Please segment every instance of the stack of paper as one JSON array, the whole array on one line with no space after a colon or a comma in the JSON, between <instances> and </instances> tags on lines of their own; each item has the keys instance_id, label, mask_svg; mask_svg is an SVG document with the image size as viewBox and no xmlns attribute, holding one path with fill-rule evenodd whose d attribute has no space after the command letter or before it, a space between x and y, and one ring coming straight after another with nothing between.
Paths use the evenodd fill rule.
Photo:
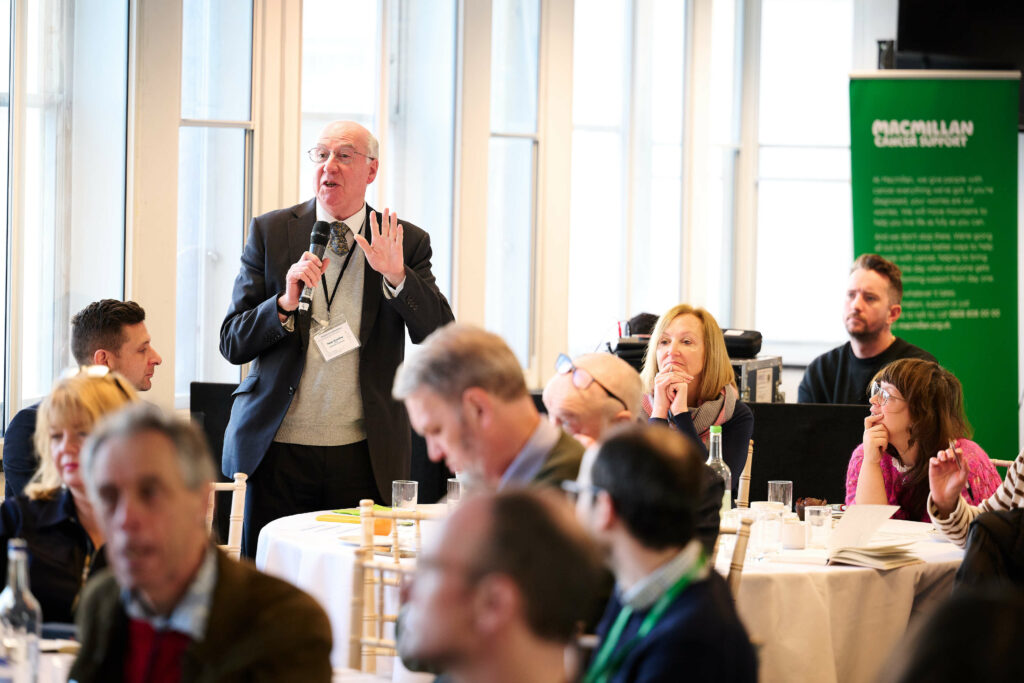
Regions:
<instances>
[{"instance_id":1,"label":"stack of paper","mask_svg":"<svg viewBox=\"0 0 1024 683\"><path fill-rule=\"evenodd\" d=\"M891 505L850 505L831 535L828 545L828 563L854 565L886 570L923 562L920 558L908 551L912 541L896 543L872 543L871 539L886 520L890 518L900 507Z\"/></svg>"}]
</instances>

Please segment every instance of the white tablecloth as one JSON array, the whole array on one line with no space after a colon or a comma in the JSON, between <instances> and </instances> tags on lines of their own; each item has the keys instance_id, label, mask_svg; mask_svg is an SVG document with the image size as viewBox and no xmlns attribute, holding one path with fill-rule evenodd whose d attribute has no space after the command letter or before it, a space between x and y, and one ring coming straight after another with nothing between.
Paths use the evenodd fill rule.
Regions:
<instances>
[{"instance_id":1,"label":"white tablecloth","mask_svg":"<svg viewBox=\"0 0 1024 683\"><path fill-rule=\"evenodd\" d=\"M343 667L348 665L350 606L354 558L361 531L359 525L316 521L317 513L307 513L278 519L265 526L259 537L255 566L267 573L284 579L301 588L319 601L330 619L334 643L331 658L333 667ZM404 671L396 660L395 681L433 680L433 676L421 676ZM421 523L424 542L437 530L437 522L425 521ZM427 509L435 506L420 506Z\"/></svg>"},{"instance_id":2,"label":"white tablecloth","mask_svg":"<svg viewBox=\"0 0 1024 683\"><path fill-rule=\"evenodd\" d=\"M752 640L759 646L760 681L765 682L855 683L873 681L894 647L899 644L910 622L931 611L950 594L954 575L964 552L931 531L930 524L890 520L883 525L880 535L915 541L911 551L926 562L886 571L857 567L792 564L763 560L746 562L736 606ZM719 558L718 570L726 574L728 558ZM785 560L788 550L775 559Z\"/></svg>"}]
</instances>

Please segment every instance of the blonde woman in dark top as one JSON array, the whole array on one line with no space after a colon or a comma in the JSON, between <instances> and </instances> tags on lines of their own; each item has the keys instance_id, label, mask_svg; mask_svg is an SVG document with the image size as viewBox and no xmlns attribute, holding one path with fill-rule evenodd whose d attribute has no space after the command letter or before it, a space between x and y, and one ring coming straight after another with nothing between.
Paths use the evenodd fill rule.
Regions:
<instances>
[{"instance_id":1,"label":"blonde woman in dark top","mask_svg":"<svg viewBox=\"0 0 1024 683\"><path fill-rule=\"evenodd\" d=\"M753 414L747 406L739 401L733 369L726 349L722 331L714 317L705 309L679 303L660 316L650 339L641 378L644 385L643 408L652 422L666 422L699 443L706 450L711 425L722 426L723 458L731 470L733 497L747 456L748 444L753 432Z\"/></svg>"},{"instance_id":2,"label":"blonde woman in dark top","mask_svg":"<svg viewBox=\"0 0 1024 683\"><path fill-rule=\"evenodd\" d=\"M30 556L29 577L31 590L41 604L44 622L70 623L82 587L88 578L106 564L103 550L104 540L80 474L78 458L83 441L101 417L114 412L137 398L135 391L123 377L104 366L88 366L80 369L76 374L59 380L40 405L35 436L35 447L40 456L40 465L22 495L5 500L0 509L0 576L6 576L6 542L17 536L26 540Z\"/></svg>"}]
</instances>

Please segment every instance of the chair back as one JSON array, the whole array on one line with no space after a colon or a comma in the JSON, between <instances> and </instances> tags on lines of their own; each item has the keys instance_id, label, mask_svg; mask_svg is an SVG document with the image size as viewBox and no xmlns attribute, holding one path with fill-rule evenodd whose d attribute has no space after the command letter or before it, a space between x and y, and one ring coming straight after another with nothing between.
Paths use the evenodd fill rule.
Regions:
<instances>
[{"instance_id":1,"label":"chair back","mask_svg":"<svg viewBox=\"0 0 1024 683\"><path fill-rule=\"evenodd\" d=\"M1013 465L1014 461L1006 460L994 459L990 458L991 463L996 467L1003 468L1009 468ZM1024 454L1024 450L1021 450L1016 459L1020 459Z\"/></svg>"},{"instance_id":2,"label":"chair back","mask_svg":"<svg viewBox=\"0 0 1024 683\"><path fill-rule=\"evenodd\" d=\"M232 482L216 482L211 485L207 507L206 522L207 532L211 534L217 492L228 491L232 492L228 528L227 543L219 546L225 550L229 556L236 560L239 559L243 526L247 475L243 473L235 473Z\"/></svg>"},{"instance_id":3,"label":"chair back","mask_svg":"<svg viewBox=\"0 0 1024 683\"><path fill-rule=\"evenodd\" d=\"M421 549L420 521L441 518L446 513L399 509L375 510L373 500L365 499L360 501L361 538L354 565L350 618L350 634L348 667L362 671L375 672L377 655L392 656L397 655L397 646L392 629L385 630L386 624L396 624L397 614L386 611L386 592L388 588L395 591L400 587L403 577L416 571L413 557L403 557L399 542L398 526L401 521L411 522L415 527L415 554ZM375 528L378 519L391 519L390 544L378 547L375 543ZM384 559L377 559L378 550L385 552Z\"/></svg>"},{"instance_id":4,"label":"chair back","mask_svg":"<svg viewBox=\"0 0 1024 683\"><path fill-rule=\"evenodd\" d=\"M846 476L851 454L863 439L864 419L868 413L867 401L862 405L779 403L747 403L754 416L753 439L757 445L758 467L751 472L750 500L766 500L768 481L775 478L793 481L793 501L805 496L823 499L833 503L844 501Z\"/></svg>"},{"instance_id":5,"label":"chair back","mask_svg":"<svg viewBox=\"0 0 1024 683\"><path fill-rule=\"evenodd\" d=\"M738 527L720 527L719 538L724 534L731 534L736 536L736 541L730 562L727 580L734 602L738 596L740 583L753 519L746 515L741 518ZM719 544L717 539L712 555L713 564L717 557Z\"/></svg>"},{"instance_id":6,"label":"chair back","mask_svg":"<svg viewBox=\"0 0 1024 683\"><path fill-rule=\"evenodd\" d=\"M748 454L742 471L739 479L736 504L738 508L749 508L749 497L754 440L750 439L748 446Z\"/></svg>"}]
</instances>

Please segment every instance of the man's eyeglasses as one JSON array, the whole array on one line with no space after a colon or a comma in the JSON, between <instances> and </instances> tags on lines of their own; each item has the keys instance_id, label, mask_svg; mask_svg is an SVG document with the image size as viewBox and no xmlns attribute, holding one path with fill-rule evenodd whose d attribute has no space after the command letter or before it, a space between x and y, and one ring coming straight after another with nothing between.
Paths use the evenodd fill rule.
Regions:
<instances>
[{"instance_id":1,"label":"man's eyeglasses","mask_svg":"<svg viewBox=\"0 0 1024 683\"><path fill-rule=\"evenodd\" d=\"M332 155L341 165L349 165L355 160L355 156L361 156L368 160L372 160L375 158L347 147L331 150L321 145L318 145L308 150L308 155L311 161L317 164L327 163Z\"/></svg>"},{"instance_id":2,"label":"man's eyeglasses","mask_svg":"<svg viewBox=\"0 0 1024 683\"><path fill-rule=\"evenodd\" d=\"M873 382L870 391L870 398L873 399L878 398L878 404L881 406L885 406L890 400L903 401L905 402L905 399L895 396L885 389L877 382Z\"/></svg>"},{"instance_id":3,"label":"man's eyeglasses","mask_svg":"<svg viewBox=\"0 0 1024 683\"><path fill-rule=\"evenodd\" d=\"M565 480L561 482L560 486L570 503L575 504L581 494L586 493L594 495L603 488L592 485L587 485L581 484L574 480Z\"/></svg>"},{"instance_id":4,"label":"man's eyeglasses","mask_svg":"<svg viewBox=\"0 0 1024 683\"><path fill-rule=\"evenodd\" d=\"M593 376L589 371L575 366L570 358L565 354L560 354L556 362L556 372L559 374L567 374L571 373L571 378L574 386L582 391L587 389L594 382L603 389L610 397L620 402L628 411L629 408L624 401Z\"/></svg>"}]
</instances>

